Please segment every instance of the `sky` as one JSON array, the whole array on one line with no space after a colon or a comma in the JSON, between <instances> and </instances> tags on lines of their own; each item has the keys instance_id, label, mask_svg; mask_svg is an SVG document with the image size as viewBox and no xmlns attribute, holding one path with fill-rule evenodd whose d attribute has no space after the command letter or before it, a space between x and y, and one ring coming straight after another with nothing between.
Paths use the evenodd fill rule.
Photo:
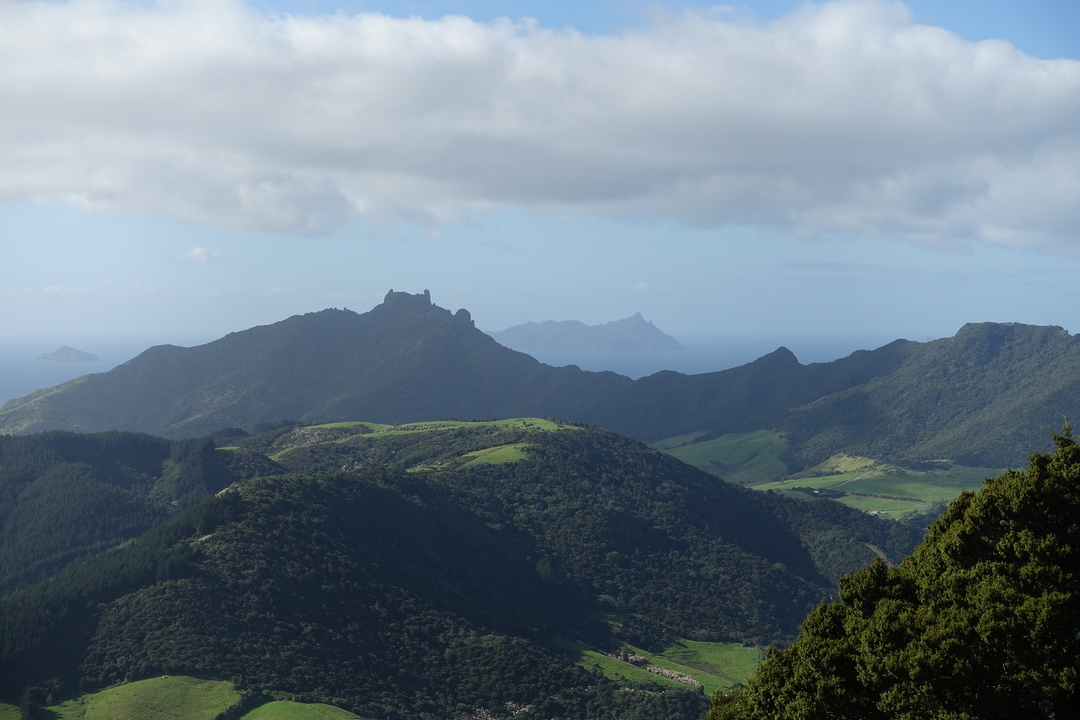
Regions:
<instances>
[{"instance_id":1,"label":"sky","mask_svg":"<svg viewBox=\"0 0 1080 720\"><path fill-rule=\"evenodd\" d=\"M497 330L528 321L576 319L594 325L639 313L672 335L860 336L919 340L951 336L966 322L1018 322L1080 328L1080 2L998 0L703 3L329 0L0 0L0 343L36 336L170 338L183 345L331 306L367 312L390 290L430 293L439 307L468 309L480 329Z\"/></svg>"}]
</instances>

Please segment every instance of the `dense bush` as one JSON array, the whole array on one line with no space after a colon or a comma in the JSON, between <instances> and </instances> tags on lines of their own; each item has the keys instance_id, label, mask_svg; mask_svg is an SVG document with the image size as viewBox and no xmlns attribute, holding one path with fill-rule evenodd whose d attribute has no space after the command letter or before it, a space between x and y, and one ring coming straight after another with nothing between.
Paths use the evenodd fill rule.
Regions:
<instances>
[{"instance_id":1,"label":"dense bush","mask_svg":"<svg viewBox=\"0 0 1080 720\"><path fill-rule=\"evenodd\" d=\"M745 689L714 697L709 720L776 720L818 718L991 720L995 719L1076 717L1080 634L1080 448L1065 429L1053 454L1033 454L1028 469L989 480L979 494L965 493L931 527L924 543L897 568L877 563L840 581L840 602L820 605L807 619L796 642L786 650L772 652Z\"/></svg>"}]
</instances>

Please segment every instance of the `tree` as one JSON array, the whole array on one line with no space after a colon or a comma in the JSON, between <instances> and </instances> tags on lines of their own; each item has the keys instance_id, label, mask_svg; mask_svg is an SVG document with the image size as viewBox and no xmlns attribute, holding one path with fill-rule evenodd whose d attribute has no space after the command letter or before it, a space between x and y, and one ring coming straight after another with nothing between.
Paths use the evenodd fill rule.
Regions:
<instances>
[{"instance_id":1,"label":"tree","mask_svg":"<svg viewBox=\"0 0 1080 720\"><path fill-rule=\"evenodd\" d=\"M982 491L962 494L930 528L924 542L899 566L891 569L880 562L840 580L840 602L820 605L809 615L796 641L784 651L772 651L746 688L714 696L708 720L845 718L915 720L975 720L1080 717L1076 695L1080 662L1080 450L1068 426L1054 438L1055 452L1031 455L1029 468L986 480Z\"/></svg>"}]
</instances>

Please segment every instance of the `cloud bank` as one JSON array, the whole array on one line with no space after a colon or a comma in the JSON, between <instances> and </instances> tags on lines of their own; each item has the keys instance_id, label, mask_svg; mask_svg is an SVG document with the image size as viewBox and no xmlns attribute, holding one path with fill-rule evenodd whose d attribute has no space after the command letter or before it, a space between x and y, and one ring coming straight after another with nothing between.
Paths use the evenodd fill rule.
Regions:
<instances>
[{"instance_id":1,"label":"cloud bank","mask_svg":"<svg viewBox=\"0 0 1080 720\"><path fill-rule=\"evenodd\" d=\"M152 213L218 227L318 234L355 220L379 223L405 218L432 226L460 221L471 211L503 207L670 219L695 225L762 224L798 233L902 237L921 244L950 245L976 240L1066 252L1080 246L1080 61L1036 59L1001 41L968 42L942 29L914 24L902 3L855 0L812 5L765 26L736 21L722 11L671 16L621 35L595 36L506 21L484 24L462 17L397 19L377 14L302 17L264 15L234 0L147 2L0 0L0 202L62 202L120 212Z\"/></svg>"}]
</instances>

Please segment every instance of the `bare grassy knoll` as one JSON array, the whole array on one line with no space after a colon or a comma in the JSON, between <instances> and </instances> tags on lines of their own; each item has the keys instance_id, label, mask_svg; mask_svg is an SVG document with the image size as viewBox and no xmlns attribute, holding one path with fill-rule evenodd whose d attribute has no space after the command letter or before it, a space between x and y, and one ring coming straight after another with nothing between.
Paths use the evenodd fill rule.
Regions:
<instances>
[{"instance_id":1,"label":"bare grassy knoll","mask_svg":"<svg viewBox=\"0 0 1080 720\"><path fill-rule=\"evenodd\" d=\"M59 720L214 720L219 714L240 701L241 696L231 683L184 676L169 676L152 678L116 686L63 703L50 709Z\"/></svg>"}]
</instances>

